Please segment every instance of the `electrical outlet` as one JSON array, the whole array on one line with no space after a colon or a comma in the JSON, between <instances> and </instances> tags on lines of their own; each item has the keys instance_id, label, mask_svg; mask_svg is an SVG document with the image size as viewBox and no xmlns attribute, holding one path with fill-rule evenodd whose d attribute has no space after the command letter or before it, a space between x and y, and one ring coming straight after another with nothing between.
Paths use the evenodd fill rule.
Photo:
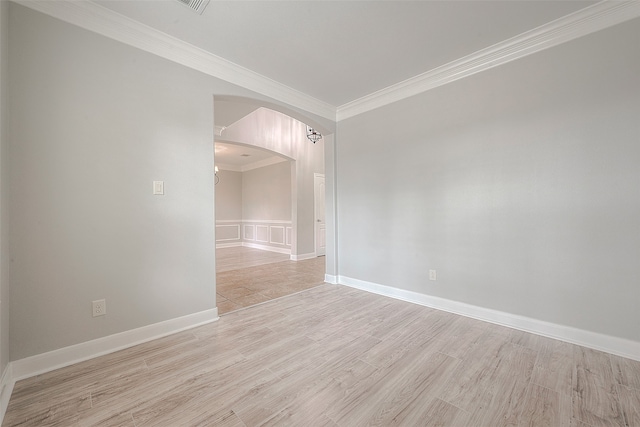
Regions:
<instances>
[{"instance_id":1,"label":"electrical outlet","mask_svg":"<svg viewBox=\"0 0 640 427\"><path fill-rule=\"evenodd\" d=\"M429 270L429 280L434 281L436 281L436 270Z\"/></svg>"},{"instance_id":2,"label":"electrical outlet","mask_svg":"<svg viewBox=\"0 0 640 427\"><path fill-rule=\"evenodd\" d=\"M92 301L93 317L101 316L106 314L106 300L104 299L100 299L102 300L98 300Z\"/></svg>"}]
</instances>

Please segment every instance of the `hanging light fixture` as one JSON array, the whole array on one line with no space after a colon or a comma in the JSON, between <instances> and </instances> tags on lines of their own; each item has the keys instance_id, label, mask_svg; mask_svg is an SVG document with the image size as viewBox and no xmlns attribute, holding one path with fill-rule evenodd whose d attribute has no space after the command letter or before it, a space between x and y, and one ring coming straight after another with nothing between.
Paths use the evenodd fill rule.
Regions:
<instances>
[{"instance_id":1,"label":"hanging light fixture","mask_svg":"<svg viewBox=\"0 0 640 427\"><path fill-rule=\"evenodd\" d=\"M217 166L214 167L215 185L219 184L220 178L218 175L219 170Z\"/></svg>"},{"instance_id":2,"label":"hanging light fixture","mask_svg":"<svg viewBox=\"0 0 640 427\"><path fill-rule=\"evenodd\" d=\"M316 142L322 138L322 135L311 127L307 126L307 138L315 144Z\"/></svg>"}]
</instances>

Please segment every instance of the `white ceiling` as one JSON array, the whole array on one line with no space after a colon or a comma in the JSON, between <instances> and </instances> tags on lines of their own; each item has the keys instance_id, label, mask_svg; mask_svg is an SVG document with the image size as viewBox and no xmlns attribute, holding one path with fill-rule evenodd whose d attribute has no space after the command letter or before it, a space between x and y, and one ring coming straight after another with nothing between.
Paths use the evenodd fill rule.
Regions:
<instances>
[{"instance_id":1,"label":"white ceiling","mask_svg":"<svg viewBox=\"0 0 640 427\"><path fill-rule=\"evenodd\" d=\"M227 170L237 171L241 172L281 162L288 159L279 156L274 153L269 151L241 145L215 141L215 156L216 164L220 169Z\"/></svg>"},{"instance_id":2,"label":"white ceiling","mask_svg":"<svg viewBox=\"0 0 640 427\"><path fill-rule=\"evenodd\" d=\"M99 4L126 16L334 106L340 106L537 27L595 3L591 1L568 0L432 1L211 1L202 15L193 12L176 0L97 0Z\"/></svg>"}]
</instances>

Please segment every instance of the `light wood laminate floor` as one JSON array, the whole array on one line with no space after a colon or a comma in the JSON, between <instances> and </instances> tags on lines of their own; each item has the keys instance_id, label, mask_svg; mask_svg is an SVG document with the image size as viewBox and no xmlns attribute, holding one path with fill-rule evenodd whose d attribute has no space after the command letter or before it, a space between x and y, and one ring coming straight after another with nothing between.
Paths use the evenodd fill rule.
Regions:
<instances>
[{"instance_id":1,"label":"light wood laminate floor","mask_svg":"<svg viewBox=\"0 0 640 427\"><path fill-rule=\"evenodd\" d=\"M290 255L252 248L239 246L238 247L216 248L216 271L217 273L257 266L286 261L290 261Z\"/></svg>"},{"instance_id":2,"label":"light wood laminate floor","mask_svg":"<svg viewBox=\"0 0 640 427\"><path fill-rule=\"evenodd\" d=\"M289 255L285 255L246 247L232 247L216 249L216 277L217 305L219 314L225 314L235 310L305 290L323 283L325 271L325 256L301 261L289 261Z\"/></svg>"},{"instance_id":3,"label":"light wood laminate floor","mask_svg":"<svg viewBox=\"0 0 640 427\"><path fill-rule=\"evenodd\" d=\"M3 426L343 426L556 426L640 426L640 362L337 285L324 284L308 290L223 316L216 322L16 383Z\"/></svg>"}]
</instances>

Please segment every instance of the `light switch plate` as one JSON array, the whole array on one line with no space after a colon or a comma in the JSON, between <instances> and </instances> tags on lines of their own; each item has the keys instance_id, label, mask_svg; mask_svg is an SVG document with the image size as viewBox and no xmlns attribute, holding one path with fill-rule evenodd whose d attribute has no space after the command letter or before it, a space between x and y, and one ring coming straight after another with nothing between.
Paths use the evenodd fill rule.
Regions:
<instances>
[{"instance_id":1,"label":"light switch plate","mask_svg":"<svg viewBox=\"0 0 640 427\"><path fill-rule=\"evenodd\" d=\"M153 194L156 195L164 195L164 182L162 181L153 181Z\"/></svg>"}]
</instances>

